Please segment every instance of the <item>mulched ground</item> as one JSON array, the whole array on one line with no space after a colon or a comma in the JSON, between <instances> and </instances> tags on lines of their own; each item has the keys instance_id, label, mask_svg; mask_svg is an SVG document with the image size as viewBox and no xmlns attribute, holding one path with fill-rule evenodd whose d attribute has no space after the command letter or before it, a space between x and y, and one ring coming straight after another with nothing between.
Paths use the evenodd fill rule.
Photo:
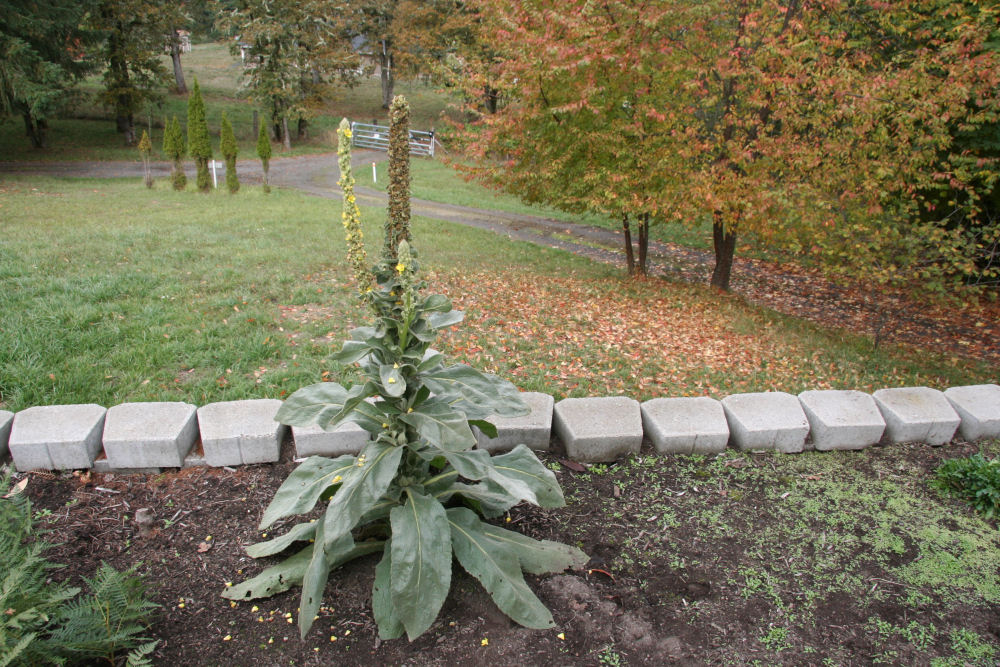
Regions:
<instances>
[{"instance_id":1,"label":"mulched ground","mask_svg":"<svg viewBox=\"0 0 1000 667\"><path fill-rule=\"evenodd\" d=\"M153 475L30 472L26 490L49 541L58 543L47 555L52 562L69 564L56 575L77 582L104 560L121 569L140 561L153 599L162 606L153 619L152 635L161 641L154 657L161 665L527 665L652 665L751 664L820 665L826 657L841 665L871 665L876 655L895 655L898 664L926 664L928 654L951 655L945 643L919 651L899 637L876 641L865 622L874 614L903 626L915 617L912 607L883 600L876 605L835 592L814 601L816 622L798 628L795 642L763 641L768 615L775 611L767 600L733 584L733 576L748 559L750 534L742 533L707 548L684 518L686 498L671 491L667 500L681 521L667 531L642 513L643 494L651 488L675 490L690 482L676 460L665 458L641 470L613 465L601 476L570 468L555 454L543 454L543 461L554 466L570 502L564 509L515 508L507 525L533 536L578 544L593 558L584 569L550 577L529 577L529 583L553 612L557 628L536 632L516 626L500 613L478 585L456 567L452 591L435 625L416 641L379 642L369 600L376 557L358 560L332 574L320 618L304 642L294 623L298 601L297 589L262 601L234 604L219 597L227 582L240 581L263 568L244 554L243 547L262 538L254 529L276 489L293 468L287 446L282 463L238 468L196 468ZM752 482L755 470L763 474L774 466L770 457L747 457L726 462L743 473L738 507L760 531L776 520L768 511L767 489ZM959 623L1000 646L1000 604L948 610L948 616L961 615ZM945 448L916 447L904 451L921 469L932 470L944 458L976 451L974 446L960 444ZM734 503L710 477L698 492L701 502ZM622 563L623 553L649 553L649 565ZM900 457L903 449L885 447L865 461ZM154 521L147 529L135 524L136 511L150 509ZM669 541L675 554L668 559L656 547ZM890 581L891 577L877 569L865 575ZM915 554L904 552L893 558L903 562ZM696 567L678 566L677 556Z\"/></svg>"}]
</instances>

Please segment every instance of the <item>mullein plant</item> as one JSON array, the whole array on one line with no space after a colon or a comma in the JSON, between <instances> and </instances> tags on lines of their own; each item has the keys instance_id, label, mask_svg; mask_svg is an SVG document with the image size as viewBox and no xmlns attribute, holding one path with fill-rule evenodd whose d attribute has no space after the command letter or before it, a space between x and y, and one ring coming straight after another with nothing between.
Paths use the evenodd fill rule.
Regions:
<instances>
[{"instance_id":1,"label":"mullein plant","mask_svg":"<svg viewBox=\"0 0 1000 667\"><path fill-rule=\"evenodd\" d=\"M265 531L283 518L309 513L321 499L327 506L320 519L302 521L277 538L249 546L246 552L256 558L278 554L294 547L292 555L249 580L226 589L222 596L232 600L248 600L272 595L302 585L298 624L303 639L317 616L330 571L353 558L379 552L371 603L381 638L418 637L432 626L450 589L453 558L483 585L501 610L523 626L541 629L554 626L552 615L528 587L522 573L546 574L584 565L589 558L579 549L552 541L533 539L482 520L498 518L522 501L553 509L566 503L555 476L525 444L497 457L475 447L474 426L491 438L497 435L489 417L526 415L528 409L513 384L465 365L447 365L443 356L431 347L439 332L462 321L462 315L443 294L424 295L416 254L410 245L408 223L386 230L403 239L370 270L367 261L350 165L351 128L345 119L338 130L344 229L360 301L374 314L373 325L356 328L334 358L343 364L359 363L365 380L349 388L329 381L298 389L281 407L275 419L285 424L333 429L343 422L355 422L371 434L372 438L357 456L309 457L285 480L265 512L258 528Z\"/></svg>"}]
</instances>

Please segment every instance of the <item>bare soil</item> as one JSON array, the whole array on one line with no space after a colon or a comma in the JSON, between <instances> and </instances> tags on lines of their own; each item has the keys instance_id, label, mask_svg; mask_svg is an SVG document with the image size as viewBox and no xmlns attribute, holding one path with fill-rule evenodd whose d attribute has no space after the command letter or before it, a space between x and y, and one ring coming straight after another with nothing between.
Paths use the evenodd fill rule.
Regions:
<instances>
[{"instance_id":1,"label":"bare soil","mask_svg":"<svg viewBox=\"0 0 1000 667\"><path fill-rule=\"evenodd\" d=\"M57 544L47 553L50 561L67 564L55 577L75 581L92 573L102 559L121 569L140 561L153 599L161 606L150 631L160 642L153 659L157 665L578 665L829 664L928 664L932 658L957 659L947 628L960 627L977 633L987 645L1000 647L1000 604L972 597L960 602L938 599L920 604L906 601L895 569L919 556L911 538L884 560L864 534L856 536L858 572L873 595L851 595L846 588L816 586L811 562L787 563L802 585L773 590L753 586L742 568L762 557L753 538L789 519L774 512L774 486L827 476L788 472L785 462L797 458L728 453L706 459L645 457L584 470L552 453L541 456L557 473L569 501L563 509L514 508L506 525L532 536L577 544L592 557L584 569L546 577L529 577L529 583L554 614L556 628L542 632L520 628L500 613L478 583L455 566L452 591L433 627L416 641L379 641L370 603L376 556L360 559L332 573L318 622L303 642L295 624L298 588L265 600L235 604L219 597L227 582L243 581L277 559L258 564L244 554L244 547L263 537L254 529L276 489L294 467L287 445L282 463L238 468L195 468L154 475L31 472L27 490L47 540ZM929 473L946 458L978 451L974 445L954 444L945 448L892 446L822 456L844 458L875 484L905 456L910 476ZM914 621L941 630L926 643L872 628L872 617L901 628ZM702 517L717 513L730 532L709 541L694 519L695 506ZM818 530L789 553L819 553L824 547ZM152 526L138 526L133 518L141 507L152 510ZM796 459L797 471L821 464L807 454ZM955 502L954 512L974 516L974 512ZM780 572L785 563L765 564ZM977 664L962 660L937 664Z\"/></svg>"}]
</instances>

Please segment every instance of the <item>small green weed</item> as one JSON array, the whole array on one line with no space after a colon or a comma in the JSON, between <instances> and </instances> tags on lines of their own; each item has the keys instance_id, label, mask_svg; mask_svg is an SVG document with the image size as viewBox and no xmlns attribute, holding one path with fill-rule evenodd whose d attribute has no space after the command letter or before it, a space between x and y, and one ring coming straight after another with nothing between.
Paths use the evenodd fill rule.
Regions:
<instances>
[{"instance_id":1,"label":"small green weed","mask_svg":"<svg viewBox=\"0 0 1000 667\"><path fill-rule=\"evenodd\" d=\"M965 500L988 519L1000 515L1000 459L986 459L979 453L966 458L950 459L939 466L935 472L936 476L931 485L949 494Z\"/></svg>"},{"instance_id":2,"label":"small green weed","mask_svg":"<svg viewBox=\"0 0 1000 667\"><path fill-rule=\"evenodd\" d=\"M788 642L788 632L787 628L781 627L771 627L765 635L760 638L761 643L765 645L768 649L779 653L792 647Z\"/></svg>"}]
</instances>

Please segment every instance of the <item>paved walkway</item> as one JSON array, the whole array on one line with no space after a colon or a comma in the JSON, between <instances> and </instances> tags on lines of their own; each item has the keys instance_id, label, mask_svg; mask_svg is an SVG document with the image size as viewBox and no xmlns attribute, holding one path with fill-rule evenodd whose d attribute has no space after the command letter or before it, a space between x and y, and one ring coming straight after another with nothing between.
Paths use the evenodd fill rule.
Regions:
<instances>
[{"instance_id":1,"label":"paved walkway","mask_svg":"<svg viewBox=\"0 0 1000 667\"><path fill-rule=\"evenodd\" d=\"M861 334L873 335L873 322L889 308L897 311L889 326L894 330L885 339L1000 363L1000 318L988 313L952 310L934 311L917 304L895 301L883 295L842 288L800 268L738 257L733 264L732 291L758 305L817 322L826 327L842 327ZM621 233L588 225L554 220L550 218L411 199L412 215L452 222L495 232L512 239L559 249L624 268ZM339 172L336 153L272 158L269 174L272 185L300 190L311 195L332 199L340 199ZM712 253L671 244L649 241L649 274L662 276L707 285L714 262ZM141 162L65 162L0 162L0 173L29 173L71 177L143 179ZM262 172L259 160L243 160L238 165L241 182L261 183ZM353 152L352 163L357 170L386 159L385 152L359 149ZM386 205L387 194L370 188L355 187L360 204L374 206ZM171 167L167 161L152 164L154 179L168 181ZM186 162L189 181L194 179L193 164ZM224 167L219 173L220 185L224 178Z\"/></svg>"}]
</instances>

